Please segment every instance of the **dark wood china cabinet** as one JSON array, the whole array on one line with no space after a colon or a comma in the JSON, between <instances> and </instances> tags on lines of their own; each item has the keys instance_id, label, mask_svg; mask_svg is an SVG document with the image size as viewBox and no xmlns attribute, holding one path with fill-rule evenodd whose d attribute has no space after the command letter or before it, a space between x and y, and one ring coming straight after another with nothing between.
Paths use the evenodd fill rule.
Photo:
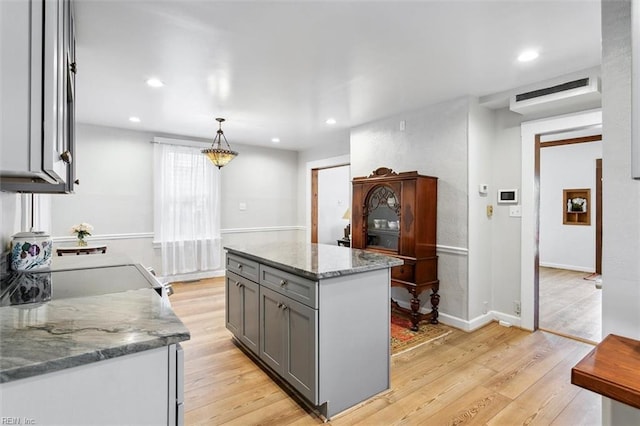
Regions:
<instances>
[{"instance_id":1,"label":"dark wood china cabinet","mask_svg":"<svg viewBox=\"0 0 640 426\"><path fill-rule=\"evenodd\" d=\"M419 321L429 318L432 324L438 324L439 284L437 270L436 237L437 189L437 177L419 175L416 171L397 173L388 168L380 167L367 177L357 177L353 179L352 232L351 247L384 253L404 260L404 265L393 267L391 271L391 286L405 288L411 295L411 309L405 309L392 299L392 308L409 313L412 323L411 329L417 332ZM432 310L429 314L420 314L420 295L427 290L431 290L430 299Z\"/></svg>"}]
</instances>

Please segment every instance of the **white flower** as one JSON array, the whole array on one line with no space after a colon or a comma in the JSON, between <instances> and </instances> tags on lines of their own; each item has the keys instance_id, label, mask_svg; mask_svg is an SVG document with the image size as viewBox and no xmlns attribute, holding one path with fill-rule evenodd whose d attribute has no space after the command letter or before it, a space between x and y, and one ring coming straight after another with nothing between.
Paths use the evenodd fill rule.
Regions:
<instances>
[{"instance_id":1,"label":"white flower","mask_svg":"<svg viewBox=\"0 0 640 426\"><path fill-rule=\"evenodd\" d=\"M91 235L91 231L94 229L92 225L87 223L80 223L80 224L72 226L71 231L73 233L84 236L87 235Z\"/></svg>"}]
</instances>

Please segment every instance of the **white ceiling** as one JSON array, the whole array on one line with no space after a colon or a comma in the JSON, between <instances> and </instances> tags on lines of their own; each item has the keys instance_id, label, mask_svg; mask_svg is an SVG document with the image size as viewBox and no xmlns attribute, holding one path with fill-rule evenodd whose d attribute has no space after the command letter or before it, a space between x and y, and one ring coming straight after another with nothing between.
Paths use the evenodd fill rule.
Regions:
<instances>
[{"instance_id":1,"label":"white ceiling","mask_svg":"<svg viewBox=\"0 0 640 426\"><path fill-rule=\"evenodd\" d=\"M601 60L600 0L402 1L221 1L163 0L152 1L76 0L78 74L77 79L77 119L81 122L211 139L217 129L216 116L228 119L222 127L230 143L272 146L287 149L304 149L318 143L330 142L336 131L461 96L485 96L599 65ZM516 58L524 48L539 48L540 58L530 63L519 63ZM144 81L153 76L165 82L164 88L149 88ZM327 117L334 117L338 123L332 127L325 124ZM129 116L140 116L141 123L128 122ZM278 145L270 141L275 135L282 140Z\"/></svg>"}]
</instances>

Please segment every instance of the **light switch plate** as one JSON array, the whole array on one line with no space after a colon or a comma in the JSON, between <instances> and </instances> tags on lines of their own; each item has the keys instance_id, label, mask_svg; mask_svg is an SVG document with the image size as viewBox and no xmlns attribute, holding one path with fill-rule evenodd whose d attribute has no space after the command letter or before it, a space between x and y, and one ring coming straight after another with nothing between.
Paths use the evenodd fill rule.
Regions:
<instances>
[{"instance_id":1,"label":"light switch plate","mask_svg":"<svg viewBox=\"0 0 640 426\"><path fill-rule=\"evenodd\" d=\"M509 206L509 216L512 217L521 217L522 215L521 211L521 207L520 205L516 205L514 206Z\"/></svg>"}]
</instances>

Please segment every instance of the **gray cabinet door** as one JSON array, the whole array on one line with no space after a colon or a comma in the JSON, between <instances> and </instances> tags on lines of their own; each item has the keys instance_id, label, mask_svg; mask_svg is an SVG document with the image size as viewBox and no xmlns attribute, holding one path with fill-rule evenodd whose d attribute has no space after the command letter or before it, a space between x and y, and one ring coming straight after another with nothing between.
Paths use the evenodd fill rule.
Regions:
<instances>
[{"instance_id":1,"label":"gray cabinet door","mask_svg":"<svg viewBox=\"0 0 640 426\"><path fill-rule=\"evenodd\" d=\"M306 398L314 404L318 404L317 398L318 394L317 386L318 380L317 344L318 338L318 311L262 286L260 290L261 312L261 339L260 356L263 361L280 375Z\"/></svg>"},{"instance_id":2,"label":"gray cabinet door","mask_svg":"<svg viewBox=\"0 0 640 426\"><path fill-rule=\"evenodd\" d=\"M259 285L248 280L244 280L241 284L242 310L241 308L242 322L240 340L251 350L257 355L259 355Z\"/></svg>"},{"instance_id":3,"label":"gray cabinet door","mask_svg":"<svg viewBox=\"0 0 640 426\"><path fill-rule=\"evenodd\" d=\"M319 404L317 387L318 379L317 345L318 339L318 311L289 298L285 303L286 316L285 321L286 331L285 335L287 339L286 346L286 360L283 373L286 380L304 396L315 405Z\"/></svg>"},{"instance_id":4,"label":"gray cabinet door","mask_svg":"<svg viewBox=\"0 0 640 426\"><path fill-rule=\"evenodd\" d=\"M284 362L285 350L285 311L282 309L284 296L261 286L260 289L260 332L261 336L259 357L276 372L282 375Z\"/></svg>"},{"instance_id":5,"label":"gray cabinet door","mask_svg":"<svg viewBox=\"0 0 640 426\"><path fill-rule=\"evenodd\" d=\"M228 271L226 272L226 328L232 332L236 337L258 356L259 353L259 285L245 278Z\"/></svg>"},{"instance_id":6,"label":"gray cabinet door","mask_svg":"<svg viewBox=\"0 0 640 426\"><path fill-rule=\"evenodd\" d=\"M236 336L241 336L240 330L242 329L242 290L240 286L240 277L234 275L234 274L227 272L226 277L225 295L226 299L226 309L225 316L226 328Z\"/></svg>"}]
</instances>

